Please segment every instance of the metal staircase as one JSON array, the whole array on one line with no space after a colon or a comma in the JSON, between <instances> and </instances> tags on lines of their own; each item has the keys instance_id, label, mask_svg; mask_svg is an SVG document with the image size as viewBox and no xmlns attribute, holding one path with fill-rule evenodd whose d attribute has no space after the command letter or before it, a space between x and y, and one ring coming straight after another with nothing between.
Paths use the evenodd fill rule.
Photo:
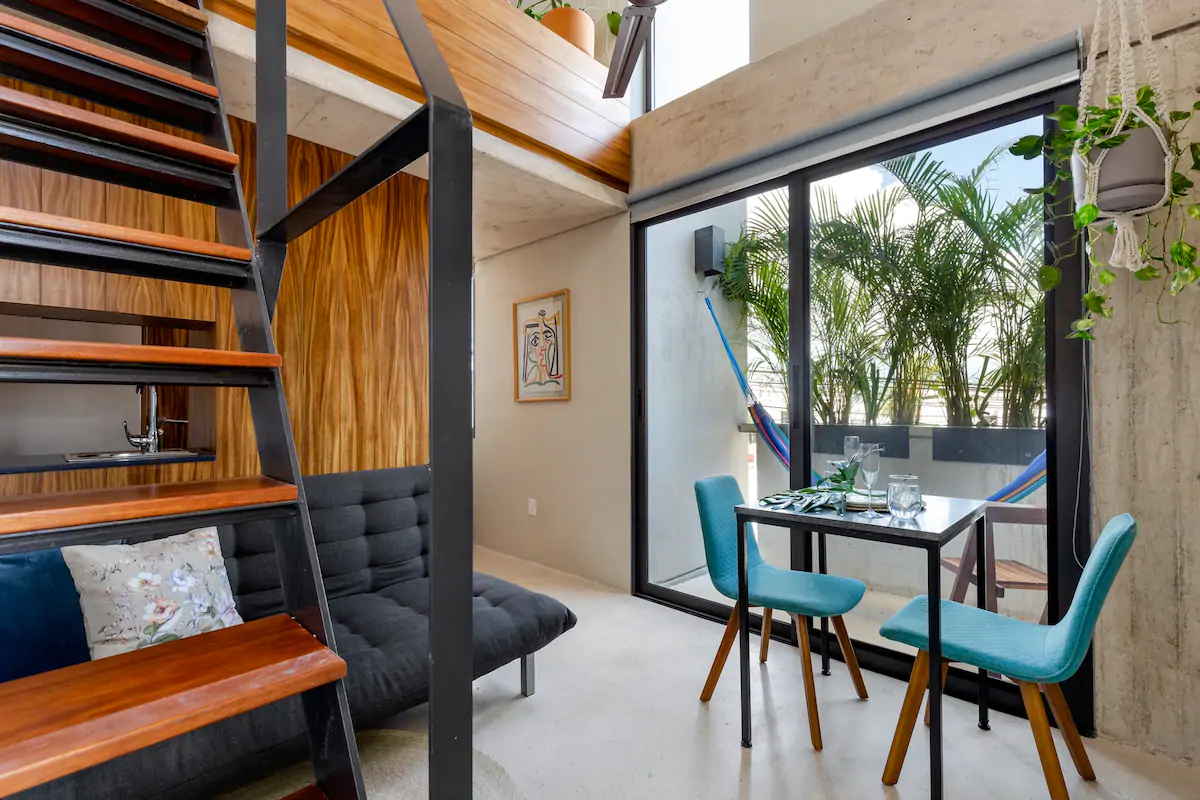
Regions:
<instances>
[{"instance_id":1,"label":"metal staircase","mask_svg":"<svg viewBox=\"0 0 1200 800\"><path fill-rule=\"evenodd\" d=\"M202 143L14 90L0 89L0 158L212 205L216 210L220 244L17 209L0 208L0 258L226 287L231 289L241 351L102 344L0 337L0 382L246 386L263 470L260 477L27 496L0 500L0 554L121 538L169 535L201 526L278 517L275 543L288 614L0 685L0 796L9 795L293 694L302 696L317 784L302 796L340 800L365 796L344 686L345 663L338 658L270 327L289 242L427 152L430 157L430 325L432 518L437 530L430 553L431 603L431 796L453 800L471 797L471 434L470 429L471 117L414 0L384 0L428 97L424 106L296 207L288 208L286 148L286 4L281 0L260 0L258 16L258 240L252 234L216 75L203 5L173 0L3 0L20 15L0 12L0 73L200 134Z\"/></svg>"}]
</instances>

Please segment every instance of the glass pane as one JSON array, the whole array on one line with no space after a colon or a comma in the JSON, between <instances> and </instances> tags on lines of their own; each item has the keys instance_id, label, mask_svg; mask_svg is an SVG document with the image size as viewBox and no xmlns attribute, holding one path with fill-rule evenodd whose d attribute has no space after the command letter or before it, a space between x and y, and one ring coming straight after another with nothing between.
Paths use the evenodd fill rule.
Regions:
<instances>
[{"instance_id":1,"label":"glass pane","mask_svg":"<svg viewBox=\"0 0 1200 800\"><path fill-rule=\"evenodd\" d=\"M788 278L786 189L737 201L649 227L646 234L646 381L649 581L693 595L727 602L709 576L694 489L697 479L722 475L734 476L745 499L787 487L787 473L755 433L738 376L749 372L748 382L778 424L787 406L786 387L780 379L787 364ZM763 529L759 547L767 560L785 567L790 563L787 530ZM697 272L697 257L708 253L726 272L710 277ZM742 298L769 296L771 300L751 303L748 315ZM720 331L727 336L736 370L722 342Z\"/></svg>"},{"instance_id":2,"label":"glass pane","mask_svg":"<svg viewBox=\"0 0 1200 800\"><path fill-rule=\"evenodd\" d=\"M1016 500L1024 485L1018 479L1046 448L1045 309L1036 278L1044 257L1043 201L1022 190L1041 185L1043 164L1008 155L1007 146L1023 135L1042 133L1042 118L1035 117L816 182L811 187L811 294L814 470L823 474L831 460L843 458L846 435L884 447L876 490L884 503L890 475L914 475L924 495ZM830 537L828 571L863 579L870 589L860 608L846 618L854 638L890 645L878 637L879 625L927 585L923 554L914 550ZM1008 573L1032 576L1047 569L1045 525L1003 525L996 527L995 546L1002 587ZM1038 621L1046 604L1045 590L1024 588L1005 590L999 612ZM1045 489L1039 489L1018 500L1024 506L1045 507ZM956 576L952 562L943 571L943 596L950 596ZM956 560L968 538L964 534L942 552ZM975 587L963 580L967 602L974 603Z\"/></svg>"}]
</instances>

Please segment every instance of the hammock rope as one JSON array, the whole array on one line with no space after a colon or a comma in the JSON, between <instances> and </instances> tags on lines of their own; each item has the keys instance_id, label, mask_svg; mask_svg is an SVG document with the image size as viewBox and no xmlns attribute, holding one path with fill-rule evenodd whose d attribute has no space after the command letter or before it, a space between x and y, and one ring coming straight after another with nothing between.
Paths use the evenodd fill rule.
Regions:
<instances>
[{"instance_id":1,"label":"hammock rope","mask_svg":"<svg viewBox=\"0 0 1200 800\"><path fill-rule=\"evenodd\" d=\"M790 443L786 432L781 429L755 396L718 319L710 299L705 295L705 303L719 335L735 375L746 399L747 407L754 425L762 439L785 470L790 470ZM1015 503L1027 497L1046 483L1047 457L1043 450L1018 477L986 499L992 502ZM820 481L820 476L813 472L813 482Z\"/></svg>"}]
</instances>

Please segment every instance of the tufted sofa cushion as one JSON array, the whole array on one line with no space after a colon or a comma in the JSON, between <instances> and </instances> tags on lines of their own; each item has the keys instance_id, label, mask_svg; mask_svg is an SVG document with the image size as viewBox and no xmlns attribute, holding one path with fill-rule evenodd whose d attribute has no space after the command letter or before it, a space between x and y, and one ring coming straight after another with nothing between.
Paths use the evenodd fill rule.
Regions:
<instances>
[{"instance_id":1,"label":"tufted sofa cushion","mask_svg":"<svg viewBox=\"0 0 1200 800\"><path fill-rule=\"evenodd\" d=\"M425 466L307 477L304 483L339 653L347 661L346 693L356 728L370 728L428 699L428 633L429 473ZM291 697L14 796L20 800L200 800L308 755L300 698ZM479 677L544 646L575 625L575 615L557 600L478 572L473 579L474 676ZM241 524L221 530L222 548L239 611L248 621L284 611L273 543L277 525L294 525L283 521Z\"/></svg>"}]
</instances>

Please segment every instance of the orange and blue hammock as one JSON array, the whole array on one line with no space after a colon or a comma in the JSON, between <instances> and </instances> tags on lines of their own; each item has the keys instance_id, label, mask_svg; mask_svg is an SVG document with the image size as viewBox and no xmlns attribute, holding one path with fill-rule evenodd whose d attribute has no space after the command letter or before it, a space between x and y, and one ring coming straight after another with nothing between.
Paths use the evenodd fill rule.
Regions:
<instances>
[{"instance_id":1,"label":"orange and blue hammock","mask_svg":"<svg viewBox=\"0 0 1200 800\"><path fill-rule=\"evenodd\" d=\"M734 354L709 298L705 296L705 302L718 332L740 387L745 395L750 416L761 438L785 470L790 470L790 442L786 432L779 427L755 396L741 367ZM1018 502L1043 486L1046 482L1047 456L1043 450L1015 480L987 498L988 501L1011 503ZM819 482L820 476L813 472L813 482Z\"/></svg>"}]
</instances>

